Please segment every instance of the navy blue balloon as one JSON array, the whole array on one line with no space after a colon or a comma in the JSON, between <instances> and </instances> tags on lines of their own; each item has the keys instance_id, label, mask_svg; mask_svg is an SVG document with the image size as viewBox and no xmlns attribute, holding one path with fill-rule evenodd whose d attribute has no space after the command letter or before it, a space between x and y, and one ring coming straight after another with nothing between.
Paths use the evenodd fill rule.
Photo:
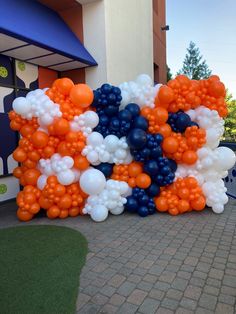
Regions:
<instances>
[{"instance_id":1,"label":"navy blue balloon","mask_svg":"<svg viewBox=\"0 0 236 314\"><path fill-rule=\"evenodd\" d=\"M128 196L127 199L127 201L124 207L125 207L126 210L130 212L135 212L137 211L139 206L137 200L132 196Z\"/></svg>"},{"instance_id":2,"label":"navy blue balloon","mask_svg":"<svg viewBox=\"0 0 236 314\"><path fill-rule=\"evenodd\" d=\"M149 212L147 207L145 206L140 206L138 209L138 213L141 217L145 217L148 216Z\"/></svg>"},{"instance_id":3,"label":"navy blue balloon","mask_svg":"<svg viewBox=\"0 0 236 314\"><path fill-rule=\"evenodd\" d=\"M144 194L146 195L141 196L138 200L139 204L143 205L147 205L149 201L149 199L148 195Z\"/></svg>"},{"instance_id":4,"label":"navy blue balloon","mask_svg":"<svg viewBox=\"0 0 236 314\"><path fill-rule=\"evenodd\" d=\"M104 111L106 115L111 117L112 116L116 115L118 113L119 109L119 108L113 105L111 105L107 106L104 110Z\"/></svg>"},{"instance_id":5,"label":"navy blue balloon","mask_svg":"<svg viewBox=\"0 0 236 314\"><path fill-rule=\"evenodd\" d=\"M162 153L162 149L159 145L159 147L154 148L151 150L151 154L150 157L154 159L158 159L157 158L162 156L163 152Z\"/></svg>"},{"instance_id":6,"label":"navy blue balloon","mask_svg":"<svg viewBox=\"0 0 236 314\"><path fill-rule=\"evenodd\" d=\"M109 121L109 118L105 115L101 115L99 118L99 123L101 126L105 126L108 125Z\"/></svg>"},{"instance_id":7,"label":"navy blue balloon","mask_svg":"<svg viewBox=\"0 0 236 314\"><path fill-rule=\"evenodd\" d=\"M171 172L171 168L169 166L165 166L160 169L160 173L163 175L167 175Z\"/></svg>"},{"instance_id":8,"label":"navy blue balloon","mask_svg":"<svg viewBox=\"0 0 236 314\"><path fill-rule=\"evenodd\" d=\"M137 116L134 120L132 127L135 128L139 128L145 130L143 131L147 131L148 127L148 123L147 119L142 116Z\"/></svg>"},{"instance_id":9,"label":"navy blue balloon","mask_svg":"<svg viewBox=\"0 0 236 314\"><path fill-rule=\"evenodd\" d=\"M123 110L121 110L118 115L119 119L124 121L129 122L132 120L132 116L131 112L125 109Z\"/></svg>"},{"instance_id":10,"label":"navy blue balloon","mask_svg":"<svg viewBox=\"0 0 236 314\"><path fill-rule=\"evenodd\" d=\"M147 194L151 197L154 197L159 195L160 193L160 187L155 183L153 183L145 190Z\"/></svg>"},{"instance_id":11,"label":"navy blue balloon","mask_svg":"<svg viewBox=\"0 0 236 314\"><path fill-rule=\"evenodd\" d=\"M197 126L199 129L199 126L196 122L192 121L191 122L189 126Z\"/></svg>"},{"instance_id":12,"label":"navy blue balloon","mask_svg":"<svg viewBox=\"0 0 236 314\"><path fill-rule=\"evenodd\" d=\"M108 178L112 175L113 169L113 164L106 163L102 163L96 166L94 167L99 170L103 173L106 178Z\"/></svg>"},{"instance_id":13,"label":"navy blue balloon","mask_svg":"<svg viewBox=\"0 0 236 314\"><path fill-rule=\"evenodd\" d=\"M115 130L117 130L118 131L120 127L120 122L118 118L114 117L111 119L110 126L109 124L110 129Z\"/></svg>"},{"instance_id":14,"label":"navy blue balloon","mask_svg":"<svg viewBox=\"0 0 236 314\"><path fill-rule=\"evenodd\" d=\"M126 105L125 109L127 109L132 115L134 117L138 116L140 113L140 108L137 104L133 103L128 103L130 104Z\"/></svg>"},{"instance_id":15,"label":"navy blue balloon","mask_svg":"<svg viewBox=\"0 0 236 314\"><path fill-rule=\"evenodd\" d=\"M172 159L168 159L169 161L169 165L173 173L174 172L177 170L177 163Z\"/></svg>"},{"instance_id":16,"label":"navy blue balloon","mask_svg":"<svg viewBox=\"0 0 236 314\"><path fill-rule=\"evenodd\" d=\"M144 147L147 141L147 136L145 131L144 130L135 128L130 131L127 137L127 142L130 148L133 149L140 149Z\"/></svg>"},{"instance_id":17,"label":"navy blue balloon","mask_svg":"<svg viewBox=\"0 0 236 314\"><path fill-rule=\"evenodd\" d=\"M189 125L190 125L191 121L190 116L185 113L180 113L179 112L178 117L176 121L176 126L179 130L180 132L184 132Z\"/></svg>"},{"instance_id":18,"label":"navy blue balloon","mask_svg":"<svg viewBox=\"0 0 236 314\"><path fill-rule=\"evenodd\" d=\"M148 207L148 214L150 215L154 215L152 214L156 213L156 208L150 207Z\"/></svg>"},{"instance_id":19,"label":"navy blue balloon","mask_svg":"<svg viewBox=\"0 0 236 314\"><path fill-rule=\"evenodd\" d=\"M144 163L144 168L143 166L144 172L145 172L151 176L153 176L157 175L158 171L159 170L157 161L153 160L150 160Z\"/></svg>"},{"instance_id":20,"label":"navy blue balloon","mask_svg":"<svg viewBox=\"0 0 236 314\"><path fill-rule=\"evenodd\" d=\"M106 83L107 84L103 84L101 87L101 89L104 94L108 94L111 93L112 89L112 86L111 85Z\"/></svg>"}]
</instances>

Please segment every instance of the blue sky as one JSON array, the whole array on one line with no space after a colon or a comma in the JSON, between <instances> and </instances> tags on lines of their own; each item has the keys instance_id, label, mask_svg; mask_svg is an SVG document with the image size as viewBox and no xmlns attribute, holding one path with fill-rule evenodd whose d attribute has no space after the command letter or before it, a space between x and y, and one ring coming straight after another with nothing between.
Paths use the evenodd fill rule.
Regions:
<instances>
[{"instance_id":1,"label":"blue sky","mask_svg":"<svg viewBox=\"0 0 236 314\"><path fill-rule=\"evenodd\" d=\"M167 4L166 13L166 23L171 27L167 34L167 62L174 76L182 66L183 61L188 45L191 40L196 43L213 74L219 75L221 79L236 99L236 0L166 0Z\"/></svg>"}]
</instances>

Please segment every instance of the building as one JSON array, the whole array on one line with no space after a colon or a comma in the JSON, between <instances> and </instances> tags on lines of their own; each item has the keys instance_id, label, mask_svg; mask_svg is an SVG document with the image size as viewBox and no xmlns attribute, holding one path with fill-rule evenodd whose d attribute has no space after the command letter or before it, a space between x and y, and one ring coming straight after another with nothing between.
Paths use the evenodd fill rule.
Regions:
<instances>
[{"instance_id":1,"label":"building","mask_svg":"<svg viewBox=\"0 0 236 314\"><path fill-rule=\"evenodd\" d=\"M24 96L32 89L48 87L58 77L70 77L75 83L86 82L92 88L96 88L105 82L118 85L122 82L134 79L139 73L147 73L157 82L166 83L166 34L162 29L165 25L165 0L56 0L0 0L1 9L0 30L0 166L0 202L13 198L19 190L18 182L12 175L12 171L17 165L11 156L17 144L18 135L9 128L8 113L11 109L11 103L15 97Z\"/></svg>"}]
</instances>

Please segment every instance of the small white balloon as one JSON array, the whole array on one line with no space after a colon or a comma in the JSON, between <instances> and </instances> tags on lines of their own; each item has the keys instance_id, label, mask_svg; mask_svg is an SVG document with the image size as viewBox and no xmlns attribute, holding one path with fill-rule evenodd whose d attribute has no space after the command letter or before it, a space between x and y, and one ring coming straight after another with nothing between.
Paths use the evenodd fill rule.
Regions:
<instances>
[{"instance_id":1,"label":"small white balloon","mask_svg":"<svg viewBox=\"0 0 236 314\"><path fill-rule=\"evenodd\" d=\"M94 206L90 212L90 215L92 219L96 222L101 222L105 220L108 216L108 210L105 206L101 205L96 205L98 206Z\"/></svg>"},{"instance_id":2,"label":"small white balloon","mask_svg":"<svg viewBox=\"0 0 236 314\"><path fill-rule=\"evenodd\" d=\"M96 132L92 132L87 138L87 145L90 145L94 147L98 146L102 144L104 140L103 136L100 133Z\"/></svg>"},{"instance_id":3,"label":"small white balloon","mask_svg":"<svg viewBox=\"0 0 236 314\"><path fill-rule=\"evenodd\" d=\"M46 175L43 175L39 176L39 177L37 181L37 185L38 189L43 190L43 189L45 186L47 182L47 177Z\"/></svg>"},{"instance_id":4,"label":"small white balloon","mask_svg":"<svg viewBox=\"0 0 236 314\"><path fill-rule=\"evenodd\" d=\"M23 97L18 97L13 101L12 106L14 111L18 114L23 116L30 112L31 108L31 104L29 100L27 98Z\"/></svg>"},{"instance_id":5,"label":"small white balloon","mask_svg":"<svg viewBox=\"0 0 236 314\"><path fill-rule=\"evenodd\" d=\"M123 213L124 209L124 207L122 206L117 206L114 208L110 209L110 212L114 215L119 215Z\"/></svg>"},{"instance_id":6,"label":"small white balloon","mask_svg":"<svg viewBox=\"0 0 236 314\"><path fill-rule=\"evenodd\" d=\"M60 172L57 176L57 178L60 184L65 185L69 185L73 183L75 179L75 175L72 170L69 169L69 170L64 171Z\"/></svg>"},{"instance_id":7,"label":"small white balloon","mask_svg":"<svg viewBox=\"0 0 236 314\"><path fill-rule=\"evenodd\" d=\"M104 144L108 152L114 152L116 151L119 144L119 138L117 136L113 135L109 135L107 136L106 136L104 140Z\"/></svg>"},{"instance_id":8,"label":"small white balloon","mask_svg":"<svg viewBox=\"0 0 236 314\"><path fill-rule=\"evenodd\" d=\"M97 152L96 151L92 151L88 153L86 157L90 163L94 164L95 163L99 161L99 156Z\"/></svg>"},{"instance_id":9,"label":"small white balloon","mask_svg":"<svg viewBox=\"0 0 236 314\"><path fill-rule=\"evenodd\" d=\"M86 126L93 128L94 128L98 125L99 121L99 118L96 112L92 111L86 111L84 115L84 119Z\"/></svg>"}]
</instances>

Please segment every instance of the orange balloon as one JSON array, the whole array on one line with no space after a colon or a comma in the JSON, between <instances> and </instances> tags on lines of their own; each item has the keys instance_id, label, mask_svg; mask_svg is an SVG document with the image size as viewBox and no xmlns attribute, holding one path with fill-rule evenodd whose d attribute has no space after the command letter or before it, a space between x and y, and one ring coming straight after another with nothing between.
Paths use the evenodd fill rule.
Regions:
<instances>
[{"instance_id":1,"label":"orange balloon","mask_svg":"<svg viewBox=\"0 0 236 314\"><path fill-rule=\"evenodd\" d=\"M191 207L195 210L200 211L204 209L206 205L206 201L204 197L203 196L199 196L198 199L191 201Z\"/></svg>"},{"instance_id":2,"label":"orange balloon","mask_svg":"<svg viewBox=\"0 0 236 314\"><path fill-rule=\"evenodd\" d=\"M132 188L136 187L136 181L134 177L132 177L128 179L128 185Z\"/></svg>"},{"instance_id":3,"label":"orange balloon","mask_svg":"<svg viewBox=\"0 0 236 314\"><path fill-rule=\"evenodd\" d=\"M167 124L164 124L159 127L158 133L159 133L165 138L170 136L172 131L172 130L169 124L165 123Z\"/></svg>"},{"instance_id":4,"label":"orange balloon","mask_svg":"<svg viewBox=\"0 0 236 314\"><path fill-rule=\"evenodd\" d=\"M179 210L176 208L171 208L171 210L170 208L168 212L173 216L175 216L179 214Z\"/></svg>"},{"instance_id":5,"label":"orange balloon","mask_svg":"<svg viewBox=\"0 0 236 314\"><path fill-rule=\"evenodd\" d=\"M225 97L226 93L226 91L225 87L223 83L217 80L215 80L211 82L209 86L208 91L211 97L212 96L217 98L220 97Z\"/></svg>"},{"instance_id":6,"label":"orange balloon","mask_svg":"<svg viewBox=\"0 0 236 314\"><path fill-rule=\"evenodd\" d=\"M54 192L55 196L62 196L66 193L66 189L65 186L61 185L62 184L57 184L54 189Z\"/></svg>"},{"instance_id":7,"label":"orange balloon","mask_svg":"<svg viewBox=\"0 0 236 314\"><path fill-rule=\"evenodd\" d=\"M58 153L62 156L70 156L71 154L68 148L67 149L67 145L65 141L64 141L60 143L57 148Z\"/></svg>"},{"instance_id":8,"label":"orange balloon","mask_svg":"<svg viewBox=\"0 0 236 314\"><path fill-rule=\"evenodd\" d=\"M46 146L48 142L49 139L48 134L42 131L37 131L35 132L34 132L31 138L33 145L37 148L42 148Z\"/></svg>"},{"instance_id":9,"label":"orange balloon","mask_svg":"<svg viewBox=\"0 0 236 314\"><path fill-rule=\"evenodd\" d=\"M128 173L130 177L136 177L140 174L142 173L142 165L140 163L136 162L133 162L129 164L128 167Z\"/></svg>"},{"instance_id":10,"label":"orange balloon","mask_svg":"<svg viewBox=\"0 0 236 314\"><path fill-rule=\"evenodd\" d=\"M19 220L27 222L25 221L27 221L31 220L33 217L33 213L32 215L29 211L18 209L17 212L17 216Z\"/></svg>"},{"instance_id":11,"label":"orange balloon","mask_svg":"<svg viewBox=\"0 0 236 314\"><path fill-rule=\"evenodd\" d=\"M68 142L71 142L72 143L77 141L78 139L78 132L74 132L70 131L70 132L66 134L65 140Z\"/></svg>"},{"instance_id":12,"label":"orange balloon","mask_svg":"<svg viewBox=\"0 0 236 314\"><path fill-rule=\"evenodd\" d=\"M56 119L53 125L53 128L56 135L64 135L70 131L70 127L69 123L66 119L62 118L58 118L60 119Z\"/></svg>"},{"instance_id":13,"label":"orange balloon","mask_svg":"<svg viewBox=\"0 0 236 314\"><path fill-rule=\"evenodd\" d=\"M168 203L166 198L161 196L161 197L156 198L154 199L157 210L161 212L164 212L168 210Z\"/></svg>"},{"instance_id":14,"label":"orange balloon","mask_svg":"<svg viewBox=\"0 0 236 314\"><path fill-rule=\"evenodd\" d=\"M28 152L28 158L31 160L36 162L39 161L40 157L40 154L36 151L30 151L32 152Z\"/></svg>"},{"instance_id":15,"label":"orange balloon","mask_svg":"<svg viewBox=\"0 0 236 314\"><path fill-rule=\"evenodd\" d=\"M140 188L146 189L147 188L151 185L151 180L150 176L146 175L148 174L142 173L140 174L136 177L136 185Z\"/></svg>"},{"instance_id":16,"label":"orange balloon","mask_svg":"<svg viewBox=\"0 0 236 314\"><path fill-rule=\"evenodd\" d=\"M50 146L46 146L43 151L45 159L46 158L50 158L55 152L55 151L54 147Z\"/></svg>"},{"instance_id":17,"label":"orange balloon","mask_svg":"<svg viewBox=\"0 0 236 314\"><path fill-rule=\"evenodd\" d=\"M19 131L22 126L23 125L15 120L12 120L10 123L10 125L11 129L15 131Z\"/></svg>"},{"instance_id":18,"label":"orange balloon","mask_svg":"<svg viewBox=\"0 0 236 314\"><path fill-rule=\"evenodd\" d=\"M80 212L80 211L79 207L73 207L69 209L69 216L74 217L78 216Z\"/></svg>"},{"instance_id":19,"label":"orange balloon","mask_svg":"<svg viewBox=\"0 0 236 314\"><path fill-rule=\"evenodd\" d=\"M35 169L30 169L25 172L23 178L24 176L25 184L27 185L31 185L35 186L37 183L38 178L41 174L39 170Z\"/></svg>"},{"instance_id":20,"label":"orange balloon","mask_svg":"<svg viewBox=\"0 0 236 314\"><path fill-rule=\"evenodd\" d=\"M87 85L85 84L77 84L71 89L70 94L70 98L74 105L75 105L82 108L86 108L92 104L94 96L93 93L92 89Z\"/></svg>"},{"instance_id":21,"label":"orange balloon","mask_svg":"<svg viewBox=\"0 0 236 314\"><path fill-rule=\"evenodd\" d=\"M28 168L32 168L30 169L35 168L36 168L37 165L38 164L30 159L26 159L26 161L24 161L23 165Z\"/></svg>"},{"instance_id":22,"label":"orange balloon","mask_svg":"<svg viewBox=\"0 0 236 314\"><path fill-rule=\"evenodd\" d=\"M27 125L22 126L20 130L21 135L25 137L29 136L34 133L34 129L32 125L31 125L25 124Z\"/></svg>"},{"instance_id":23,"label":"orange balloon","mask_svg":"<svg viewBox=\"0 0 236 314\"><path fill-rule=\"evenodd\" d=\"M160 107L156 107L158 108L154 109L154 113L156 121L159 125L161 125L165 124L168 119L168 111L164 108Z\"/></svg>"},{"instance_id":24,"label":"orange balloon","mask_svg":"<svg viewBox=\"0 0 236 314\"><path fill-rule=\"evenodd\" d=\"M24 202L28 204L32 204L36 202L36 198L34 194L35 193L28 193L24 195Z\"/></svg>"},{"instance_id":25,"label":"orange balloon","mask_svg":"<svg viewBox=\"0 0 236 314\"><path fill-rule=\"evenodd\" d=\"M47 215L49 219L50 217L51 219L56 218L60 215L60 209L56 206L55 205L51 206L47 211Z\"/></svg>"},{"instance_id":26,"label":"orange balloon","mask_svg":"<svg viewBox=\"0 0 236 314\"><path fill-rule=\"evenodd\" d=\"M18 147L13 153L13 157L16 161L20 162L24 162L27 158L27 154L26 153L23 149Z\"/></svg>"},{"instance_id":27,"label":"orange balloon","mask_svg":"<svg viewBox=\"0 0 236 314\"><path fill-rule=\"evenodd\" d=\"M59 218L63 219L68 217L69 213L67 209L64 209L60 211L60 213Z\"/></svg>"},{"instance_id":28,"label":"orange balloon","mask_svg":"<svg viewBox=\"0 0 236 314\"><path fill-rule=\"evenodd\" d=\"M13 170L13 174L16 178L20 178L23 174L23 172L21 168L21 167L17 167Z\"/></svg>"},{"instance_id":29,"label":"orange balloon","mask_svg":"<svg viewBox=\"0 0 236 314\"><path fill-rule=\"evenodd\" d=\"M68 194L66 194L62 196L59 203L58 202L58 206L62 209L69 209L71 207L72 203L72 199L70 195Z\"/></svg>"},{"instance_id":30,"label":"orange balloon","mask_svg":"<svg viewBox=\"0 0 236 314\"><path fill-rule=\"evenodd\" d=\"M195 164L198 158L197 153L195 151L187 150L189 151L185 151L182 156L182 160L184 164L185 163L189 165L191 165Z\"/></svg>"},{"instance_id":31,"label":"orange balloon","mask_svg":"<svg viewBox=\"0 0 236 314\"><path fill-rule=\"evenodd\" d=\"M188 177L186 178L185 179L185 183L187 187L191 189L197 187L198 185L198 181L193 177Z\"/></svg>"},{"instance_id":32,"label":"orange balloon","mask_svg":"<svg viewBox=\"0 0 236 314\"><path fill-rule=\"evenodd\" d=\"M35 203L31 205L29 209L29 212L32 214L37 214L40 210L40 205L37 203Z\"/></svg>"},{"instance_id":33,"label":"orange balloon","mask_svg":"<svg viewBox=\"0 0 236 314\"><path fill-rule=\"evenodd\" d=\"M53 202L48 199L42 196L39 198L39 203L40 207L47 210L48 209L52 206Z\"/></svg>"},{"instance_id":34,"label":"orange balloon","mask_svg":"<svg viewBox=\"0 0 236 314\"><path fill-rule=\"evenodd\" d=\"M74 85L73 81L71 79L67 78L62 78L57 81L56 86L61 94L65 95L69 95L71 90Z\"/></svg>"},{"instance_id":35,"label":"orange balloon","mask_svg":"<svg viewBox=\"0 0 236 314\"><path fill-rule=\"evenodd\" d=\"M190 206L189 202L187 200L181 199L183 200L179 200L178 207L178 209L180 212L181 213L187 212L189 210Z\"/></svg>"},{"instance_id":36,"label":"orange balloon","mask_svg":"<svg viewBox=\"0 0 236 314\"><path fill-rule=\"evenodd\" d=\"M181 188L176 192L178 192L178 196L182 199L186 200L189 199L190 193L189 189L185 188Z\"/></svg>"},{"instance_id":37,"label":"orange balloon","mask_svg":"<svg viewBox=\"0 0 236 314\"><path fill-rule=\"evenodd\" d=\"M78 155L74 157L74 167L80 170L86 170L89 166L90 165L86 157L81 155Z\"/></svg>"},{"instance_id":38,"label":"orange balloon","mask_svg":"<svg viewBox=\"0 0 236 314\"><path fill-rule=\"evenodd\" d=\"M173 153L177 152L179 145L178 140L173 137L170 136L170 137L165 138L163 141L163 142L162 146L164 151L168 153Z\"/></svg>"},{"instance_id":39,"label":"orange balloon","mask_svg":"<svg viewBox=\"0 0 236 314\"><path fill-rule=\"evenodd\" d=\"M169 87L165 85L164 85L160 87L158 94L158 98L160 101L160 103L164 103L168 104L172 102L174 99L174 94L173 90Z\"/></svg>"}]
</instances>

